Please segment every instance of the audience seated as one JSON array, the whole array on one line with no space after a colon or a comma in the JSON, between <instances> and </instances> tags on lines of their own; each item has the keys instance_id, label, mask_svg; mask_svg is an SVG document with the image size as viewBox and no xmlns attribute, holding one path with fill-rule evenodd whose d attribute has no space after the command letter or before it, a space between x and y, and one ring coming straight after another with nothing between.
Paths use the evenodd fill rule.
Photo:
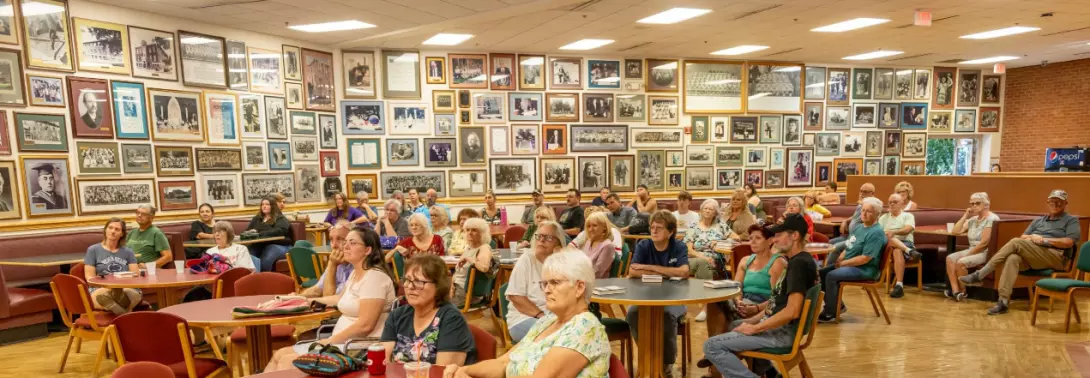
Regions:
<instances>
[{"instance_id":1,"label":"audience seated","mask_svg":"<svg viewBox=\"0 0 1090 378\"><path fill-rule=\"evenodd\" d=\"M411 258L419 254L430 254L438 256L442 256L446 253L442 238L438 235L433 234L427 217L421 213L414 213L408 221L411 237L407 238L402 238L394 249L389 252L387 258L391 257L393 253L399 253L407 258Z\"/></svg>"},{"instance_id":2,"label":"audience seated","mask_svg":"<svg viewBox=\"0 0 1090 378\"><path fill-rule=\"evenodd\" d=\"M261 200L259 213L253 217L246 229L256 231L261 238L281 236L285 238L280 240L252 244L248 247L252 256L257 256L261 261L260 271L265 272L274 271L276 262L284 257L292 244L289 221L281 212L281 208L277 206L275 198L270 196Z\"/></svg>"},{"instance_id":3,"label":"audience seated","mask_svg":"<svg viewBox=\"0 0 1090 378\"><path fill-rule=\"evenodd\" d=\"M759 221L751 211L746 201L746 195L741 191L735 190L732 195L729 203L722 207L721 221L730 232L730 238L734 239L747 240L748 236L746 232L751 225L755 224Z\"/></svg>"},{"instance_id":4,"label":"audience seated","mask_svg":"<svg viewBox=\"0 0 1090 378\"><path fill-rule=\"evenodd\" d=\"M350 205L346 195L340 192L335 192L332 197L334 204L333 208L328 211L327 215L324 219L323 224L328 227L331 226L341 219L346 220L354 224L362 224L368 222L368 219L360 209Z\"/></svg>"},{"instance_id":5,"label":"audience seated","mask_svg":"<svg viewBox=\"0 0 1090 378\"><path fill-rule=\"evenodd\" d=\"M1033 220L1021 237L1012 240L999 249L982 268L973 273L959 277L960 281L965 284L979 283L999 266L1004 266L998 283L999 301L987 313L992 316L1008 312L1009 301L1015 282L1020 271L1032 269L1045 269L1062 270L1073 257L1074 245L1081 237L1080 225L1077 218L1067 213L1068 195L1064 190L1053 190L1047 198L1048 214Z\"/></svg>"},{"instance_id":6,"label":"audience seated","mask_svg":"<svg viewBox=\"0 0 1090 378\"><path fill-rule=\"evenodd\" d=\"M887 242L885 234L881 226L877 222L879 215L882 211L883 205L881 201L873 197L866 197L860 203L861 209L859 226L853 226L849 235L843 243L843 248L831 253L827 264L819 271L825 294L823 311L819 318L819 322L831 322L835 320L835 315L840 281L869 280L877 279L880 273L878 267L882 250Z\"/></svg>"},{"instance_id":7,"label":"audience seated","mask_svg":"<svg viewBox=\"0 0 1090 378\"><path fill-rule=\"evenodd\" d=\"M565 197L567 208L560 215L558 222L564 229L566 234L570 237L576 236L583 230L585 221L583 208L580 205L581 194L579 190L575 189L569 189Z\"/></svg>"},{"instance_id":8,"label":"audience seated","mask_svg":"<svg viewBox=\"0 0 1090 378\"><path fill-rule=\"evenodd\" d=\"M619 230L623 234L627 233L629 228L637 219L637 212L632 206L622 206L619 197L615 192L608 195L606 202L606 207L608 211L607 217Z\"/></svg>"},{"instance_id":9,"label":"audience seated","mask_svg":"<svg viewBox=\"0 0 1090 378\"><path fill-rule=\"evenodd\" d=\"M913 235L915 228L915 218L912 214L904 210L904 200L900 194L894 193L888 199L889 212L881 215L878 221L884 231L888 244L896 250L892 256L894 264L895 285L890 294L892 298L903 298L903 278L906 261L913 261L920 258L920 254L915 249Z\"/></svg>"},{"instance_id":10,"label":"audience seated","mask_svg":"<svg viewBox=\"0 0 1090 378\"><path fill-rule=\"evenodd\" d=\"M688 229L694 227L696 223L700 221L700 214L697 212L689 209L692 199L691 194L686 191L680 191L677 196L677 200L676 204L677 210L672 212L678 223L678 233L684 235Z\"/></svg>"},{"instance_id":11,"label":"audience seated","mask_svg":"<svg viewBox=\"0 0 1090 378\"><path fill-rule=\"evenodd\" d=\"M837 244L844 241L854 228L859 227L862 209L863 199L874 197L875 190L874 185L870 183L865 183L860 187L859 194L859 200L855 210L851 217L841 223L839 230L841 237L833 238L830 242L834 244ZM880 208L878 212L882 212Z\"/></svg>"},{"instance_id":12,"label":"audience seated","mask_svg":"<svg viewBox=\"0 0 1090 378\"><path fill-rule=\"evenodd\" d=\"M813 230L814 224L808 212L803 211L804 207L804 201L799 197L789 197L785 205L784 216L791 214L801 214L808 225L807 235L808 241L812 239L813 235ZM782 216L781 219L777 220L777 223L781 223L784 220Z\"/></svg>"},{"instance_id":13,"label":"audience seated","mask_svg":"<svg viewBox=\"0 0 1090 378\"><path fill-rule=\"evenodd\" d=\"M579 234L584 236L585 241L581 243L572 242L572 245L578 248L589 257L592 263L593 269L593 273L596 278L608 278L610 273L611 266L617 255L615 246L612 239L614 227L603 212L597 212L588 217L585 222L586 232Z\"/></svg>"},{"instance_id":14,"label":"audience seated","mask_svg":"<svg viewBox=\"0 0 1090 378\"><path fill-rule=\"evenodd\" d=\"M946 269L950 287L945 292L946 297L961 301L967 298L965 286L956 278L968 274L968 269L977 267L985 264L987 259L987 248L991 235L992 223L999 220L999 216L990 211L990 202L987 192L978 192L971 195L969 205L963 216L955 223L953 234L967 234L969 249L964 250L949 254L946 258Z\"/></svg>"},{"instance_id":15,"label":"audience seated","mask_svg":"<svg viewBox=\"0 0 1090 378\"><path fill-rule=\"evenodd\" d=\"M406 207L411 214L421 214L430 219L430 214L426 205L422 200L416 188L409 188L406 190L407 200L405 203Z\"/></svg>"},{"instance_id":16,"label":"audience seated","mask_svg":"<svg viewBox=\"0 0 1090 378\"><path fill-rule=\"evenodd\" d=\"M542 191L539 189L535 189L532 193L531 197L532 199L532 204L526 207L521 218L521 224L533 225L537 209L542 208L547 208L549 207L544 205L544 197ZM555 219L555 212L553 215Z\"/></svg>"},{"instance_id":17,"label":"audience seated","mask_svg":"<svg viewBox=\"0 0 1090 378\"><path fill-rule=\"evenodd\" d=\"M157 226L153 224L158 209L150 205L142 204L135 210L138 228L128 232L125 245L135 253L138 263L153 263L158 267L162 267L173 261L173 256L168 239L165 235Z\"/></svg>"},{"instance_id":18,"label":"audience seated","mask_svg":"<svg viewBox=\"0 0 1090 378\"><path fill-rule=\"evenodd\" d=\"M622 235L619 229L610 220L611 226L609 227L611 235L611 241L615 248L615 252L619 255L622 254L624 243ZM607 220L609 220L608 211L606 208L598 206L591 206L584 209L584 218L589 219L593 214L600 213L604 213ZM575 237L570 244L572 247L579 248L586 242L586 229Z\"/></svg>"},{"instance_id":19,"label":"audience seated","mask_svg":"<svg viewBox=\"0 0 1090 378\"><path fill-rule=\"evenodd\" d=\"M438 207L443 210L449 223L450 213L450 208L447 204L437 203L438 198L438 194L435 188L430 187L426 189L425 200L425 204L430 211L433 208Z\"/></svg>"},{"instance_id":20,"label":"audience seated","mask_svg":"<svg viewBox=\"0 0 1090 378\"><path fill-rule=\"evenodd\" d=\"M725 257L714 249L715 244L719 241L727 239L731 235L731 231L719 220L718 203L715 199L707 199L700 205L700 218L698 223L686 232L683 241L687 248L689 275L701 279L714 279L716 272L725 271ZM703 321L703 316L697 315L697 321Z\"/></svg>"},{"instance_id":21,"label":"audience seated","mask_svg":"<svg viewBox=\"0 0 1090 378\"><path fill-rule=\"evenodd\" d=\"M566 238L560 225L554 222L546 221L534 233L531 251L523 254L517 260L509 277L507 292L505 294L510 303L506 317L507 326L513 342L519 342L535 324L540 319L546 315L546 300L543 290L537 285L542 279L542 267L545 260L554 253L560 251L565 244Z\"/></svg>"},{"instance_id":22,"label":"audience seated","mask_svg":"<svg viewBox=\"0 0 1090 378\"><path fill-rule=\"evenodd\" d=\"M432 206L429 210L432 228L432 232L443 240L444 250L448 250L453 240L454 233L449 224L449 220L448 211L442 207L438 206Z\"/></svg>"},{"instance_id":23,"label":"audience seated","mask_svg":"<svg viewBox=\"0 0 1090 378\"><path fill-rule=\"evenodd\" d=\"M496 198L494 192L491 190L487 190L484 197L485 203L485 207L480 210L480 217L490 224L493 225L501 225L502 224L501 210L496 205Z\"/></svg>"},{"instance_id":24,"label":"audience seated","mask_svg":"<svg viewBox=\"0 0 1090 378\"><path fill-rule=\"evenodd\" d=\"M353 265L345 260L344 249L348 234L355 227L351 223L341 220L327 231L331 242L331 251L329 255L325 270L315 285L305 290L300 294L309 298L328 296L342 293L344 289L344 284L352 273Z\"/></svg>"},{"instance_id":25,"label":"audience seated","mask_svg":"<svg viewBox=\"0 0 1090 378\"><path fill-rule=\"evenodd\" d=\"M806 192L804 199L806 212L812 220L820 220L826 217L832 216L831 212L818 202L818 193L812 190ZM811 236L813 234L807 234Z\"/></svg>"},{"instance_id":26,"label":"audience seated","mask_svg":"<svg viewBox=\"0 0 1090 378\"><path fill-rule=\"evenodd\" d=\"M470 218L463 226L466 242L466 246L454 270L452 303L459 308L464 305L467 287L467 278L471 269L477 269L478 275L487 274L492 271L492 260L493 252L489 244L491 238L489 225L482 218ZM475 297L471 299L474 304L479 301L482 297Z\"/></svg>"},{"instance_id":27,"label":"audience seated","mask_svg":"<svg viewBox=\"0 0 1090 378\"><path fill-rule=\"evenodd\" d=\"M402 282L408 304L394 309L386 320L381 333L381 341L386 351L388 362L402 363L412 361L423 361L435 365L467 365L476 362L476 346L467 322L458 308L449 301L451 278L445 262L439 256L424 254L408 259L405 265L406 272Z\"/></svg>"},{"instance_id":28,"label":"audience seated","mask_svg":"<svg viewBox=\"0 0 1090 378\"><path fill-rule=\"evenodd\" d=\"M610 188L606 187L602 187L600 190L600 195L592 200L591 205L594 206L599 206L604 207L606 204L606 200L608 196L611 192Z\"/></svg>"},{"instance_id":29,"label":"audience seated","mask_svg":"<svg viewBox=\"0 0 1090 378\"><path fill-rule=\"evenodd\" d=\"M637 188L635 198L627 204L639 213L649 214L658 210L657 200L650 197L648 187L644 184L639 184Z\"/></svg>"},{"instance_id":30,"label":"audience seated","mask_svg":"<svg viewBox=\"0 0 1090 378\"><path fill-rule=\"evenodd\" d=\"M751 225L748 231L750 236L749 243L754 254L739 262L735 270L735 280L741 283L742 296L734 298L728 301L716 303L707 307L708 331L708 336L714 336L728 331L727 326L736 320L749 318L764 311L768 305L772 293L772 289L780 280L788 261L777 251L773 250L774 239L775 235L770 227L764 227L760 225ZM792 215L788 214L784 220ZM783 225L782 221L777 225Z\"/></svg>"},{"instance_id":31,"label":"audience seated","mask_svg":"<svg viewBox=\"0 0 1090 378\"><path fill-rule=\"evenodd\" d=\"M84 260L84 279L88 280L100 275L104 275L127 271L138 274L139 270L136 256L132 250L125 246L127 227L123 220L115 217L108 220L103 231L103 238L101 242L88 247ZM123 288L101 288L89 287L91 299L95 307L107 310L117 315L123 314L130 311L141 302L142 293L139 289Z\"/></svg>"},{"instance_id":32,"label":"audience seated","mask_svg":"<svg viewBox=\"0 0 1090 378\"><path fill-rule=\"evenodd\" d=\"M664 280L673 277L688 278L690 269L686 245L676 239L677 223L672 214L663 210L652 214L649 221L650 239L641 240L636 247L629 270L629 278L640 278L644 275L662 275ZM641 366L640 369L661 369L669 376L677 376L673 373L677 352L677 328L679 320L685 316L687 306L678 305L665 307L663 322L664 326L663 357L664 366ZM638 306L629 306L627 316L631 334L638 339ZM645 337L660 337L660 335L641 335Z\"/></svg>"},{"instance_id":33,"label":"audience seated","mask_svg":"<svg viewBox=\"0 0 1090 378\"><path fill-rule=\"evenodd\" d=\"M837 185L835 181L830 181L823 187L824 191L818 195L817 200L819 204L824 205L836 205L841 203L840 195L837 192Z\"/></svg>"},{"instance_id":34,"label":"audience seated","mask_svg":"<svg viewBox=\"0 0 1090 378\"><path fill-rule=\"evenodd\" d=\"M191 229L188 235L188 240L209 239L214 238L212 228L215 224L214 217L214 208L209 203L203 203L198 208L199 219L191 223ZM198 247L190 247L184 249L185 259L191 259L200 258L204 252L204 248Z\"/></svg>"},{"instance_id":35,"label":"audience seated","mask_svg":"<svg viewBox=\"0 0 1090 378\"><path fill-rule=\"evenodd\" d=\"M757 193L756 187L751 183L746 183L743 188L743 191L746 197L746 201L750 208L750 210L754 215L756 219L764 220L766 215L763 207L761 198Z\"/></svg>"},{"instance_id":36,"label":"audience seated","mask_svg":"<svg viewBox=\"0 0 1090 378\"><path fill-rule=\"evenodd\" d=\"M454 256L458 256L462 254L466 247L465 232L464 224L468 219L475 218L481 218L481 214L475 210L467 208L460 210L457 217L457 228L454 232L450 244L446 249L448 254ZM489 223L487 219L485 223Z\"/></svg>"},{"instance_id":37,"label":"audience seated","mask_svg":"<svg viewBox=\"0 0 1090 378\"><path fill-rule=\"evenodd\" d=\"M408 223L408 219L402 216L400 209L402 208L402 203L395 199L390 199L384 205L384 215L378 225L377 231L381 237L389 237L408 238L412 236Z\"/></svg>"},{"instance_id":38,"label":"audience seated","mask_svg":"<svg viewBox=\"0 0 1090 378\"><path fill-rule=\"evenodd\" d=\"M235 239L234 230L230 222L224 221L220 221L215 223L213 230L214 239L216 243L216 247L209 248L205 253L208 255L218 255L223 256L224 260L232 267L239 267L255 271L256 267L247 247L243 245L234 243Z\"/></svg>"},{"instance_id":39,"label":"audience seated","mask_svg":"<svg viewBox=\"0 0 1090 378\"><path fill-rule=\"evenodd\" d=\"M520 248L525 248L529 246L536 230L543 222L556 222L555 213L549 206L538 206L534 212L533 223L529 225L521 240L519 241L518 246Z\"/></svg>"},{"instance_id":40,"label":"audience seated","mask_svg":"<svg viewBox=\"0 0 1090 378\"><path fill-rule=\"evenodd\" d=\"M398 201L400 207L398 212L400 218L407 220L413 213L408 204L404 193L400 190L395 190L391 195L390 199ZM380 232L380 236L383 236Z\"/></svg>"},{"instance_id":41,"label":"audience seated","mask_svg":"<svg viewBox=\"0 0 1090 378\"><path fill-rule=\"evenodd\" d=\"M367 224L375 222L379 219L377 207L369 205L369 197L370 193L366 191L360 191L356 193L357 205L356 209L360 210L366 220L363 224Z\"/></svg>"},{"instance_id":42,"label":"audience seated","mask_svg":"<svg viewBox=\"0 0 1090 378\"><path fill-rule=\"evenodd\" d=\"M904 207L904 211L909 212L915 211L918 207L916 203L911 200L914 194L914 190L912 184L906 181L902 181L895 185L894 193L900 195L905 203Z\"/></svg>"}]
</instances>

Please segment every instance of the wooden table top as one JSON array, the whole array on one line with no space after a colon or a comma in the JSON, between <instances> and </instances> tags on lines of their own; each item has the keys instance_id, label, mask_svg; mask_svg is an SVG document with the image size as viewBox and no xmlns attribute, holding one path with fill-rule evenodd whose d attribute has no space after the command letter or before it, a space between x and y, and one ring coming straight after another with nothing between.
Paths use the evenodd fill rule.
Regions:
<instances>
[{"instance_id":1,"label":"wooden table top","mask_svg":"<svg viewBox=\"0 0 1090 378\"><path fill-rule=\"evenodd\" d=\"M838 226L844 221L850 219L850 217L842 217L835 216L831 217L828 217L818 221L814 221L815 224L820 224L827 225Z\"/></svg>"},{"instance_id":2,"label":"wooden table top","mask_svg":"<svg viewBox=\"0 0 1090 378\"><path fill-rule=\"evenodd\" d=\"M223 326L232 327L297 323L305 321L319 320L337 315L337 311L331 309L321 312L313 312L285 315L274 315L258 317L236 319L232 317L232 309L241 306L255 306L261 303L274 299L276 295L260 295L258 296L245 296L214 299L184 303L167 307L158 311L176 315L185 319L190 325L218 327Z\"/></svg>"},{"instance_id":3,"label":"wooden table top","mask_svg":"<svg viewBox=\"0 0 1090 378\"><path fill-rule=\"evenodd\" d=\"M403 364L397 363L391 363L387 365L386 374L373 376L369 374L365 368L361 371L354 372L339 376L338 378L377 378L381 377L386 378L402 378L406 377ZM265 373L249 376L257 378L304 378L313 377L295 369ZM440 365L432 365L429 374L429 378L442 378L445 367Z\"/></svg>"},{"instance_id":4,"label":"wooden table top","mask_svg":"<svg viewBox=\"0 0 1090 378\"><path fill-rule=\"evenodd\" d=\"M948 232L946 225L922 225L914 227L914 232L921 233L941 235L950 236L963 236L967 234L960 234Z\"/></svg>"},{"instance_id":5,"label":"wooden table top","mask_svg":"<svg viewBox=\"0 0 1090 378\"><path fill-rule=\"evenodd\" d=\"M52 254L22 257L6 258L0 259L0 265L45 267L52 266L70 265L83 262L86 253L70 253L68 254Z\"/></svg>"},{"instance_id":6,"label":"wooden table top","mask_svg":"<svg viewBox=\"0 0 1090 378\"><path fill-rule=\"evenodd\" d=\"M179 275L173 267L166 269L157 269L157 275L138 276L129 278L121 278L110 275L106 275L104 279L97 276L88 280L88 284L95 287L114 288L136 288L145 289L180 287L188 287L209 284L213 283L218 275L206 273L192 273L186 270Z\"/></svg>"},{"instance_id":7,"label":"wooden table top","mask_svg":"<svg viewBox=\"0 0 1090 378\"><path fill-rule=\"evenodd\" d=\"M304 229L308 232L326 231L331 227L324 225L326 224L308 224Z\"/></svg>"},{"instance_id":8,"label":"wooden table top","mask_svg":"<svg viewBox=\"0 0 1090 378\"><path fill-rule=\"evenodd\" d=\"M217 246L215 239L198 239L184 242L183 246L187 248L191 247L202 248L211 248ZM240 238L236 237L234 244L238 244L247 246L254 244L272 241L278 241L286 238L282 236L278 236L274 237L270 237L245 240L241 240Z\"/></svg>"},{"instance_id":9,"label":"wooden table top","mask_svg":"<svg viewBox=\"0 0 1090 378\"><path fill-rule=\"evenodd\" d=\"M605 304L634 305L665 306L709 303L723 301L741 295L741 288L708 289L703 286L705 280L697 279L686 279L678 281L672 281L665 277L662 283L644 283L640 279L622 278L596 279L594 287L616 286L623 287L625 292L600 296L595 294L590 301Z\"/></svg>"},{"instance_id":10,"label":"wooden table top","mask_svg":"<svg viewBox=\"0 0 1090 378\"><path fill-rule=\"evenodd\" d=\"M491 236L504 235L506 231L510 226L508 225L490 225L490 232Z\"/></svg>"}]
</instances>

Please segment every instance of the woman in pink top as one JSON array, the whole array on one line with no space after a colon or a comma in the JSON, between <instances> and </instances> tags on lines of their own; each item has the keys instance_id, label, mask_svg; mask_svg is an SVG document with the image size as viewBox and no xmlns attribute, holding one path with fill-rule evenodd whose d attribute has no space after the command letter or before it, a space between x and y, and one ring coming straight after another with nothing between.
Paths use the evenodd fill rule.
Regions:
<instances>
[{"instance_id":1,"label":"woman in pink top","mask_svg":"<svg viewBox=\"0 0 1090 378\"><path fill-rule=\"evenodd\" d=\"M593 214L585 220L585 228L586 238L585 242L578 246L583 252L587 254L591 261L593 266L596 278L608 278L610 273L610 267L616 257L616 248L613 244L611 230L612 224L603 212Z\"/></svg>"}]
</instances>

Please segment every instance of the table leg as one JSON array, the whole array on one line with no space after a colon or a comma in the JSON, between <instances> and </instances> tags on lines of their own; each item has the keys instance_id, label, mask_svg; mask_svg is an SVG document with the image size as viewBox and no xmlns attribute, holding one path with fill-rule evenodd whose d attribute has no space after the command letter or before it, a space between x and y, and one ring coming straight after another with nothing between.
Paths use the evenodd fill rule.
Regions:
<instances>
[{"instance_id":1,"label":"table leg","mask_svg":"<svg viewBox=\"0 0 1090 378\"><path fill-rule=\"evenodd\" d=\"M178 303L175 293L176 288L164 288L157 291L159 306L160 309L172 306Z\"/></svg>"},{"instance_id":2,"label":"table leg","mask_svg":"<svg viewBox=\"0 0 1090 378\"><path fill-rule=\"evenodd\" d=\"M246 332L249 350L248 357L248 363L251 371L256 374L262 371L270 361L272 353L271 350L271 327L267 325L246 326Z\"/></svg>"},{"instance_id":3,"label":"table leg","mask_svg":"<svg viewBox=\"0 0 1090 378\"><path fill-rule=\"evenodd\" d=\"M637 306L639 321L638 320L637 349L638 355L637 364L639 372L638 378L661 378L663 371L663 357L664 341L662 335L664 331L664 307L658 306Z\"/></svg>"}]
</instances>

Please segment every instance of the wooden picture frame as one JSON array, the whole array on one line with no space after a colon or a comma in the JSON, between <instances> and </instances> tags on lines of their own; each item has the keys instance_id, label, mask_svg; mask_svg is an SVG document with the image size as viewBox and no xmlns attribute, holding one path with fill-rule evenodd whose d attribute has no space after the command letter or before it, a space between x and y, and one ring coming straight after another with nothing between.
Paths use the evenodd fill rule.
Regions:
<instances>
[{"instance_id":1,"label":"wooden picture frame","mask_svg":"<svg viewBox=\"0 0 1090 378\"><path fill-rule=\"evenodd\" d=\"M492 90L498 90L509 91L516 90L518 76L517 72L519 64L515 54L497 53L491 53L489 56L489 66L490 70L488 75L490 88Z\"/></svg>"},{"instance_id":2,"label":"wooden picture frame","mask_svg":"<svg viewBox=\"0 0 1090 378\"><path fill-rule=\"evenodd\" d=\"M517 59L519 63L518 78L518 89L523 91L528 90L540 90L542 91L546 89L546 80L545 55L522 54L518 54Z\"/></svg>"},{"instance_id":3,"label":"wooden picture frame","mask_svg":"<svg viewBox=\"0 0 1090 378\"><path fill-rule=\"evenodd\" d=\"M677 93L680 86L681 79L680 74L681 73L680 60L674 59L665 59L645 58L646 73L644 83L645 91L649 93Z\"/></svg>"},{"instance_id":4,"label":"wooden picture frame","mask_svg":"<svg viewBox=\"0 0 1090 378\"><path fill-rule=\"evenodd\" d=\"M567 125L546 124L541 126L542 133L541 144L541 155L564 155L568 153L568 130Z\"/></svg>"},{"instance_id":5,"label":"wooden picture frame","mask_svg":"<svg viewBox=\"0 0 1090 378\"><path fill-rule=\"evenodd\" d=\"M19 152L68 152L68 127L64 115L56 114L26 113L15 112L13 127L15 131L17 144ZM50 134L41 134L45 132Z\"/></svg>"},{"instance_id":6,"label":"wooden picture frame","mask_svg":"<svg viewBox=\"0 0 1090 378\"><path fill-rule=\"evenodd\" d=\"M184 41L180 45L179 58L181 69L182 81L184 85L189 86L217 89L228 89L228 71L226 61L226 40L222 37L187 31L178 30L178 41ZM215 73L218 68L220 74Z\"/></svg>"},{"instance_id":7,"label":"wooden picture frame","mask_svg":"<svg viewBox=\"0 0 1090 378\"><path fill-rule=\"evenodd\" d=\"M21 0L21 5L17 7L11 3L12 9L18 8L21 18L23 48L27 61L27 68L67 72L74 72L72 40L70 30L68 2L59 0ZM63 12L43 12L39 14L28 15L22 11L23 7L30 3L36 3L48 8L63 8ZM26 25L49 25L51 28L39 27L31 28ZM53 47L59 39L61 46L58 48ZM61 53L58 57L57 53Z\"/></svg>"},{"instance_id":8,"label":"wooden picture frame","mask_svg":"<svg viewBox=\"0 0 1090 378\"><path fill-rule=\"evenodd\" d=\"M333 53L303 48L302 53L303 96L305 110L331 112L336 111L336 91L334 83L334 68Z\"/></svg>"},{"instance_id":9,"label":"wooden picture frame","mask_svg":"<svg viewBox=\"0 0 1090 378\"><path fill-rule=\"evenodd\" d=\"M549 67L549 89L554 90L583 90L582 79L582 57L554 57L550 56L548 59Z\"/></svg>"},{"instance_id":10,"label":"wooden picture frame","mask_svg":"<svg viewBox=\"0 0 1090 378\"><path fill-rule=\"evenodd\" d=\"M157 175L161 177L166 176L193 176L195 163L192 148L185 146L161 146L155 145L154 157ZM165 169L164 164L169 164Z\"/></svg>"},{"instance_id":11,"label":"wooden picture frame","mask_svg":"<svg viewBox=\"0 0 1090 378\"><path fill-rule=\"evenodd\" d=\"M447 84L446 71L446 57L425 57L425 82L428 84Z\"/></svg>"},{"instance_id":12,"label":"wooden picture frame","mask_svg":"<svg viewBox=\"0 0 1090 378\"><path fill-rule=\"evenodd\" d=\"M103 79L87 78L72 76L67 76L68 96L71 106L69 110L72 124L73 136L79 138L114 138L114 123L111 92L108 81Z\"/></svg>"},{"instance_id":13,"label":"wooden picture frame","mask_svg":"<svg viewBox=\"0 0 1090 378\"><path fill-rule=\"evenodd\" d=\"M152 79L178 82L179 76L179 70L178 55L175 32L171 32L129 25L128 30L130 44L129 49L132 65L132 76L136 78Z\"/></svg>"},{"instance_id":14,"label":"wooden picture frame","mask_svg":"<svg viewBox=\"0 0 1090 378\"><path fill-rule=\"evenodd\" d=\"M177 210L188 210L197 209L198 205L196 184L196 180L170 181L161 181L156 182L159 201L159 208L166 211Z\"/></svg>"},{"instance_id":15,"label":"wooden picture frame","mask_svg":"<svg viewBox=\"0 0 1090 378\"><path fill-rule=\"evenodd\" d=\"M342 50L341 54L342 62L341 68L344 73L342 81L345 99L373 99L377 97L376 81L377 63L374 51L368 50Z\"/></svg>"},{"instance_id":16,"label":"wooden picture frame","mask_svg":"<svg viewBox=\"0 0 1090 378\"><path fill-rule=\"evenodd\" d=\"M489 89L489 84L488 80L489 74L488 54L448 54L449 63L450 69L449 73L450 81L449 88L456 89ZM485 79L477 79L483 77Z\"/></svg>"},{"instance_id":17,"label":"wooden picture frame","mask_svg":"<svg viewBox=\"0 0 1090 378\"><path fill-rule=\"evenodd\" d=\"M75 178L74 188L78 198L77 207L79 215L102 214L127 212L136 210L139 206L149 204L156 207L156 191L155 180L150 178L127 178L123 179L109 178ZM90 202L105 202L112 200L119 200L128 202L120 204L103 204ZM99 192L106 192L106 198L98 198ZM110 194L125 194L122 196L114 196ZM98 190L91 190L97 186Z\"/></svg>"}]
</instances>

